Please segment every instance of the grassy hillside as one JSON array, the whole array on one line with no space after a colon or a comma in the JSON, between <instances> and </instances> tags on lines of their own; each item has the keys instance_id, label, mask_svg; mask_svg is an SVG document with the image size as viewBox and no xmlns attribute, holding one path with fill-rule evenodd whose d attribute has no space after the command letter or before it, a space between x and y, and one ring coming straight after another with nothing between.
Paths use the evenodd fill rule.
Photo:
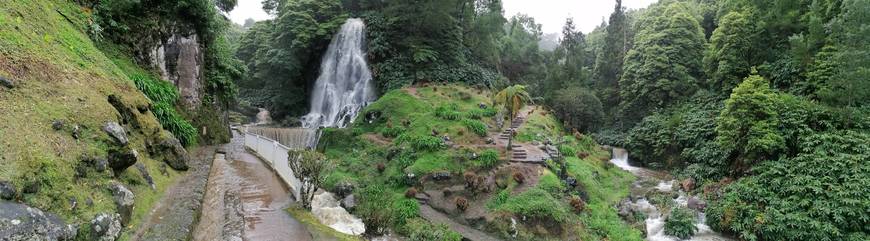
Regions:
<instances>
[{"instance_id":1,"label":"grassy hillside","mask_svg":"<svg viewBox=\"0 0 870 241\"><path fill-rule=\"evenodd\" d=\"M76 175L76 170L87 157L100 156L105 157L110 146L110 137L100 129L108 121L123 123L120 112L107 101L109 95L120 96L122 105L131 110L133 122L125 124L131 141L130 146L141 154L140 160L154 179L157 189L152 191L135 167L128 168L118 179L136 194L136 203L132 225L136 225L165 187L177 174L170 169L167 176L158 171L161 163L148 157L145 144L164 133L159 123L148 109L151 104L147 98L136 89L128 73L100 51L85 33L88 25L87 11L68 1L58 0L6 0L0 7L0 76L13 80L16 86L11 89L0 87L0 176L0 180L10 180L20 191L27 186L39 186L39 192L20 194L19 199L30 205L58 214L68 222L80 224L90 220L96 213L115 211L108 185L113 178L109 172L99 173L90 169L81 169L83 174ZM55 121L64 123L59 130L52 129ZM73 136L78 126L78 139ZM115 56L116 61L127 57Z\"/></svg>"},{"instance_id":2,"label":"grassy hillside","mask_svg":"<svg viewBox=\"0 0 870 241\"><path fill-rule=\"evenodd\" d=\"M627 195L633 176L607 163L609 154L586 135L567 136L558 121L547 110L537 110L529 115L527 123L520 129L517 140L523 143L537 141L565 139L567 143L561 148L568 157L566 161L569 175L578 180L580 188L570 188L556 176L558 165L549 161L549 168L538 165L509 165L505 146L488 144L486 139L500 132L494 120L498 111L493 107L479 108L480 103L491 107L490 92L457 85L436 85L395 90L387 93L366 108L351 127L346 129L325 129L319 148L338 164L327 180L325 187L337 193L352 185L359 205L354 212L365 220L369 229L387 227L412 237L430 237L437 228L420 221L420 203L407 195L415 192L439 195L442 189L464 187L453 196L466 198L471 206L465 211L456 211L451 200L445 205L440 205L433 199L428 203L458 222L477 227L495 236L509 237L511 217L521 220L523 216L531 217L530 221L521 221L518 238L524 240L595 240L605 238L612 240L641 240L640 232L625 225L617 215L613 205ZM470 175L495 179L495 183L478 189L470 188L464 180ZM583 212L574 212L569 202L581 195L588 202ZM526 182L519 182L511 178L511 169L526 174ZM436 181L433 176L447 173L451 176L448 180ZM482 217L485 221L468 221L469 217Z\"/></svg>"}]
</instances>

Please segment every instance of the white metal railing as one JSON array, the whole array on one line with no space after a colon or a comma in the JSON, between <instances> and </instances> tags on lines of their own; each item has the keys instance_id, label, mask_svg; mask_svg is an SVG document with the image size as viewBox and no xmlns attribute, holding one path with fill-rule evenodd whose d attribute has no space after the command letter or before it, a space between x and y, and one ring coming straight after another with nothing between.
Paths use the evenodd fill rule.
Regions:
<instances>
[{"instance_id":1,"label":"white metal railing","mask_svg":"<svg viewBox=\"0 0 870 241\"><path fill-rule=\"evenodd\" d=\"M239 128L240 132L244 135L245 146L250 148L262 157L263 161L270 165L277 173L281 179L291 187L291 192L298 201L300 195L299 191L301 187L301 182L294 174L288 163L288 152L292 149L276 141L256 134L250 133L244 128Z\"/></svg>"}]
</instances>

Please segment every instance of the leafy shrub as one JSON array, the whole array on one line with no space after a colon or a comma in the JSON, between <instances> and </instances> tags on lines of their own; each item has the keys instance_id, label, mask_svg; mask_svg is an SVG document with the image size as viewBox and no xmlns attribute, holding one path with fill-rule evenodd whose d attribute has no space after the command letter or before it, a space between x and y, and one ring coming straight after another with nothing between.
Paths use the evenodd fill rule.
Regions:
<instances>
[{"instance_id":1,"label":"leafy shrub","mask_svg":"<svg viewBox=\"0 0 870 241\"><path fill-rule=\"evenodd\" d=\"M666 220L664 228L665 234L678 237L682 239L688 238L694 235L697 230L695 223L694 212L686 208L678 208L673 210Z\"/></svg>"},{"instance_id":2,"label":"leafy shrub","mask_svg":"<svg viewBox=\"0 0 870 241\"><path fill-rule=\"evenodd\" d=\"M502 204L494 209L498 211L505 211L516 214L535 218L550 219L559 222L566 221L570 212L561 202L545 191L538 188L532 188L527 191L513 197L509 197Z\"/></svg>"},{"instance_id":3,"label":"leafy shrub","mask_svg":"<svg viewBox=\"0 0 870 241\"><path fill-rule=\"evenodd\" d=\"M498 111L494 108L489 107L485 109L482 109L476 108L466 112L465 117L469 119L473 119L478 120L483 118L484 117L494 117L497 113Z\"/></svg>"},{"instance_id":4,"label":"leafy shrub","mask_svg":"<svg viewBox=\"0 0 870 241\"><path fill-rule=\"evenodd\" d=\"M442 224L438 225L434 225L421 219L411 219L405 227L408 232L409 241L431 241L435 240L442 241L461 241L463 236L451 230L446 226Z\"/></svg>"},{"instance_id":5,"label":"leafy shrub","mask_svg":"<svg viewBox=\"0 0 870 241\"><path fill-rule=\"evenodd\" d=\"M569 201L570 206L574 209L575 212L580 212L584 211L586 203L579 197L573 196L572 196Z\"/></svg>"},{"instance_id":6,"label":"leafy shrub","mask_svg":"<svg viewBox=\"0 0 870 241\"><path fill-rule=\"evenodd\" d=\"M144 93L152 102L152 112L161 124L163 128L170 132L185 146L189 146L195 144L197 140L197 132L196 128L180 115L176 112L175 105L179 97L178 92L172 84L168 82L154 79L145 75L135 74L130 77L138 89Z\"/></svg>"},{"instance_id":7,"label":"leafy shrub","mask_svg":"<svg viewBox=\"0 0 870 241\"><path fill-rule=\"evenodd\" d=\"M494 210L502 205L507 202L507 201L510 197L511 191L508 189L504 189L495 195L488 201L486 205L487 209Z\"/></svg>"},{"instance_id":8,"label":"leafy shrub","mask_svg":"<svg viewBox=\"0 0 870 241\"><path fill-rule=\"evenodd\" d=\"M419 204L417 200L413 199L402 199L394 201L391 207L393 215L394 225L401 226L405 224L407 220L413 218L418 217L419 211Z\"/></svg>"},{"instance_id":9,"label":"leafy shrub","mask_svg":"<svg viewBox=\"0 0 870 241\"><path fill-rule=\"evenodd\" d=\"M439 107L435 109L435 116L446 120L458 120L462 117L461 113L457 111L458 107L456 104L451 104L447 105L439 106Z\"/></svg>"},{"instance_id":10,"label":"leafy shrub","mask_svg":"<svg viewBox=\"0 0 870 241\"><path fill-rule=\"evenodd\" d=\"M468 130L475 133L476 134L481 137L485 137L487 134L487 126L483 123L477 120L467 119L463 119L462 123Z\"/></svg>"},{"instance_id":11,"label":"leafy shrub","mask_svg":"<svg viewBox=\"0 0 870 241\"><path fill-rule=\"evenodd\" d=\"M400 135L406 131L405 128L396 126L394 127L384 127L379 130L380 134L385 137L390 138L394 138Z\"/></svg>"},{"instance_id":12,"label":"leafy shrub","mask_svg":"<svg viewBox=\"0 0 870 241\"><path fill-rule=\"evenodd\" d=\"M861 183L870 183L870 165L866 165L870 157L870 133L856 131L838 131L813 134L803 138L798 148L803 151L795 157L763 162L753 169L756 175L743 178L725 187L721 198L712 200L707 209L708 225L717 230L727 230L737 234L740 239L749 240L867 240L867 221L870 216L867 211L870 203L870 186Z\"/></svg>"},{"instance_id":13,"label":"leafy shrub","mask_svg":"<svg viewBox=\"0 0 870 241\"><path fill-rule=\"evenodd\" d=\"M411 145L411 147L418 151L436 151L441 149L445 146L441 138L425 135L415 135L403 134L397 137L395 141L400 144L403 143L407 143Z\"/></svg>"},{"instance_id":14,"label":"leafy shrub","mask_svg":"<svg viewBox=\"0 0 870 241\"><path fill-rule=\"evenodd\" d=\"M478 156L478 160L480 163L481 167L486 168L492 168L496 166L498 164L499 160L499 155L498 150L490 148L481 152L479 158Z\"/></svg>"},{"instance_id":15,"label":"leafy shrub","mask_svg":"<svg viewBox=\"0 0 870 241\"><path fill-rule=\"evenodd\" d=\"M594 131L603 123L604 117L604 111L600 100L588 89L577 87L571 87L556 91L552 101L552 106L555 114L566 123L568 128L575 128L584 132Z\"/></svg>"},{"instance_id":16,"label":"leafy shrub","mask_svg":"<svg viewBox=\"0 0 870 241\"><path fill-rule=\"evenodd\" d=\"M558 148L560 152L563 156L574 156L576 155L576 151L573 146L567 145L560 145Z\"/></svg>"},{"instance_id":17,"label":"leafy shrub","mask_svg":"<svg viewBox=\"0 0 870 241\"><path fill-rule=\"evenodd\" d=\"M468 208L469 202L466 198L462 197L457 197L455 200L455 204L458 210L459 209L460 211L464 211Z\"/></svg>"}]
</instances>

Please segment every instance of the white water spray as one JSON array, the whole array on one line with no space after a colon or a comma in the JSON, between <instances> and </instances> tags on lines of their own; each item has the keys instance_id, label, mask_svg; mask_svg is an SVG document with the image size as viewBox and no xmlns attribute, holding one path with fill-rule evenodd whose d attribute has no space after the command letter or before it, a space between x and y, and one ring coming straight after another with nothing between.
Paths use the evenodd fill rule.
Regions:
<instances>
[{"instance_id":1,"label":"white water spray","mask_svg":"<svg viewBox=\"0 0 870 241\"><path fill-rule=\"evenodd\" d=\"M304 128L335 127L343 128L352 122L362 108L375 99L375 90L372 80L372 76L367 64L364 50L365 42L365 25L361 19L354 18L347 20L339 32L333 39L321 62L321 73L316 82L311 97L311 112L302 118L302 124Z\"/></svg>"}]
</instances>

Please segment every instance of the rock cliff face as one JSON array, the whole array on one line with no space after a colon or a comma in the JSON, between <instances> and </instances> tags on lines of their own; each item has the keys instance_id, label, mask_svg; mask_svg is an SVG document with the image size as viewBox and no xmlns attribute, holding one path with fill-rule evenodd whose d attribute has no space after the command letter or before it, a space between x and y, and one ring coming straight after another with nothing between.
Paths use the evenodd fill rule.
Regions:
<instances>
[{"instance_id":1,"label":"rock cliff face","mask_svg":"<svg viewBox=\"0 0 870 241\"><path fill-rule=\"evenodd\" d=\"M201 97L202 87L201 82L203 70L203 53L200 47L197 34L188 34L176 33L155 46L151 49L149 58L151 62L161 75L163 79L171 82L176 85L181 95L181 101L186 108L191 109L195 109L201 102Z\"/></svg>"}]
</instances>

